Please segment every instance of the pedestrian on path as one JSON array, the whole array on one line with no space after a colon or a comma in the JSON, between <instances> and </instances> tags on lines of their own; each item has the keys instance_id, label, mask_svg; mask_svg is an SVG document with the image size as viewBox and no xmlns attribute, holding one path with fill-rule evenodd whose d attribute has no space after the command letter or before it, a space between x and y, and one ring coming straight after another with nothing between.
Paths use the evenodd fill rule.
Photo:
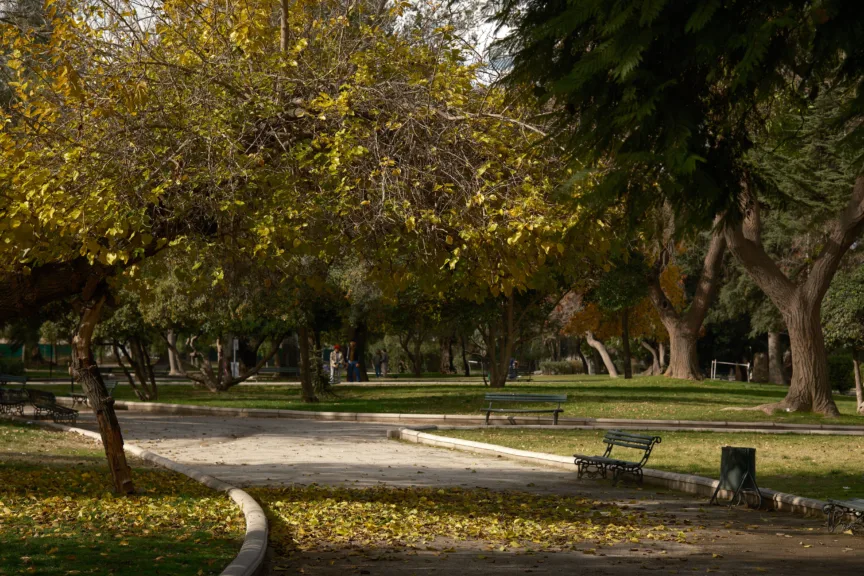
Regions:
<instances>
[{"instance_id":1,"label":"pedestrian on path","mask_svg":"<svg viewBox=\"0 0 864 576\"><path fill-rule=\"evenodd\" d=\"M349 382L360 382L359 374L359 370L357 354L357 347L356 342L352 340L349 343L347 355L347 374Z\"/></svg>"},{"instance_id":2,"label":"pedestrian on path","mask_svg":"<svg viewBox=\"0 0 864 576\"><path fill-rule=\"evenodd\" d=\"M344 362L344 356L340 350L340 346L337 344L333 346L333 350L330 355L331 384L334 385L339 384L341 379L341 373Z\"/></svg>"},{"instance_id":3,"label":"pedestrian on path","mask_svg":"<svg viewBox=\"0 0 864 576\"><path fill-rule=\"evenodd\" d=\"M375 371L376 377L380 378L381 376L382 354L382 350L378 349L373 357L373 363Z\"/></svg>"},{"instance_id":4,"label":"pedestrian on path","mask_svg":"<svg viewBox=\"0 0 864 576\"><path fill-rule=\"evenodd\" d=\"M386 378L388 370L389 356L386 349L381 349L381 356L380 367L381 377Z\"/></svg>"}]
</instances>

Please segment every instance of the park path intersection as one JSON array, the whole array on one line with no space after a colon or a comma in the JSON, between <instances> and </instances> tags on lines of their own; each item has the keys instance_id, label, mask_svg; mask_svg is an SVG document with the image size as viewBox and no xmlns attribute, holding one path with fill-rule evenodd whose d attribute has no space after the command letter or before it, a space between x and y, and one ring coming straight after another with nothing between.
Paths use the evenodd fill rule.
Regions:
<instances>
[{"instance_id":1,"label":"park path intersection","mask_svg":"<svg viewBox=\"0 0 864 576\"><path fill-rule=\"evenodd\" d=\"M422 574L575 574L598 575L715 573L719 574L826 575L860 574L864 566L864 538L842 534L828 534L821 521L786 514L706 506L701 498L647 486L640 490L632 487L612 488L607 481L577 480L574 472L522 463L502 458L399 442L386 439L387 425L307 420L156 415L119 412L125 440L241 487L319 484L358 488L373 486L482 488L578 496L626 505L658 516L663 521L693 528L687 535L687 544L651 542L605 548L589 555L582 552L536 552L492 549L486 542L438 540L424 550L382 550L370 555L353 550L301 553L271 559L270 574L300 573L314 575L365 574L387 576ZM92 415L82 413L81 427L96 429Z\"/></svg>"}]
</instances>

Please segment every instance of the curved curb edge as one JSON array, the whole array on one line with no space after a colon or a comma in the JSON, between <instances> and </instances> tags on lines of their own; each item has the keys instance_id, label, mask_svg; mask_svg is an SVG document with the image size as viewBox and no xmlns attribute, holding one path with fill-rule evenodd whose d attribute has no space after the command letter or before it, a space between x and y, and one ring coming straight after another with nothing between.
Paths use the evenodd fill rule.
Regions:
<instances>
[{"instance_id":1,"label":"curved curb edge","mask_svg":"<svg viewBox=\"0 0 864 576\"><path fill-rule=\"evenodd\" d=\"M484 416L468 415L330 412L278 409L215 407L187 404L177 404L125 401L117 400L115 404L115 410L138 413L249 418L273 418L389 424L413 427L421 425L449 426L471 428L510 427L552 429L550 418L525 416L513 417L493 417L491 426L486 425ZM814 424L816 425L764 422L662 420L641 420L562 416L554 429L604 429L613 428L643 430L771 433L864 436L864 426L854 425ZM71 398L58 396L57 402L71 407Z\"/></svg>"},{"instance_id":2,"label":"curved curb edge","mask_svg":"<svg viewBox=\"0 0 864 576\"><path fill-rule=\"evenodd\" d=\"M388 438L444 448L455 449L474 453L500 456L575 472L573 458L510 448L503 446L429 434L418 429L403 428L388 430ZM662 486L678 491L707 497L711 497L720 481L700 476L643 468L644 481L649 484ZM824 517L823 508L826 502L819 500L780 492L766 488L760 488L763 500L771 505L774 510L795 513L810 517ZM734 494L722 489L718 496L722 498L731 498ZM747 495L748 504L755 502L755 496ZM435 430L438 428L430 426L422 430Z\"/></svg>"},{"instance_id":3,"label":"curved curb edge","mask_svg":"<svg viewBox=\"0 0 864 576\"><path fill-rule=\"evenodd\" d=\"M263 565L268 543L268 526L265 514L260 505L246 492L234 486L191 467L176 462L127 442L124 446L125 451L145 460L189 477L212 489L226 493L243 512L246 523L246 531L240 551L231 563L222 571L220 576L255 576ZM102 443L100 433L75 427L46 422L31 422L37 425L59 430L76 433Z\"/></svg>"}]
</instances>

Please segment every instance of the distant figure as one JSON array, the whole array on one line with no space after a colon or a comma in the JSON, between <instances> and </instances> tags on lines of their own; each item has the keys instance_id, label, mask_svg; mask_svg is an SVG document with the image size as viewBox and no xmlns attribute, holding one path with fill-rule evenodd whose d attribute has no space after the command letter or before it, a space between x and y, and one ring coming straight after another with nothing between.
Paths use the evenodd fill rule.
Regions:
<instances>
[{"instance_id":1,"label":"distant figure","mask_svg":"<svg viewBox=\"0 0 864 576\"><path fill-rule=\"evenodd\" d=\"M509 380L516 380L518 377L518 362L515 358L511 358L509 365Z\"/></svg>"},{"instance_id":2,"label":"distant figure","mask_svg":"<svg viewBox=\"0 0 864 576\"><path fill-rule=\"evenodd\" d=\"M375 371L376 377L381 378L382 350L378 349L373 357L373 363Z\"/></svg>"},{"instance_id":3,"label":"distant figure","mask_svg":"<svg viewBox=\"0 0 864 576\"><path fill-rule=\"evenodd\" d=\"M359 382L359 370L357 354L357 347L356 342L352 340L349 343L347 355L347 374L349 382Z\"/></svg>"},{"instance_id":4,"label":"distant figure","mask_svg":"<svg viewBox=\"0 0 864 576\"><path fill-rule=\"evenodd\" d=\"M339 384L341 379L341 373L344 362L344 356L341 351L339 344L335 345L330 357L331 385Z\"/></svg>"},{"instance_id":5,"label":"distant figure","mask_svg":"<svg viewBox=\"0 0 864 576\"><path fill-rule=\"evenodd\" d=\"M381 376L386 379L388 371L389 356L386 349L381 349L381 357L380 366Z\"/></svg>"},{"instance_id":6,"label":"distant figure","mask_svg":"<svg viewBox=\"0 0 864 576\"><path fill-rule=\"evenodd\" d=\"M398 364L398 369L400 374L404 374L406 371L406 366L404 360L400 360Z\"/></svg>"}]
</instances>

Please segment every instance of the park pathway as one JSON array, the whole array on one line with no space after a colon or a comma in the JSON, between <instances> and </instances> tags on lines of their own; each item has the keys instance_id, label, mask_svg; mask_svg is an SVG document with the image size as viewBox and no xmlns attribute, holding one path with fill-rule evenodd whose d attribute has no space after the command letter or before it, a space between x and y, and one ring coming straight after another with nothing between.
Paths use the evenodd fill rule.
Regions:
<instances>
[{"instance_id":1,"label":"park pathway","mask_svg":"<svg viewBox=\"0 0 864 576\"><path fill-rule=\"evenodd\" d=\"M386 440L387 425L305 420L154 415L119 412L126 440L241 487L314 483L352 487L381 485L406 486L453 486L574 495L633 506L694 531L687 533L687 544L654 542L606 548L596 554L569 552L530 554L492 551L478 542L441 542L436 550L418 551L391 550L371 559L353 551L313 552L273 558L273 574L284 574L282 569L314 575L365 574L388 576L419 574L547 574L628 575L645 571L682 574L709 573L736 575L752 574L833 576L860 574L864 559L864 539L860 536L828 534L821 521L784 514L705 506L701 498L649 487L612 489L607 481L576 481L575 473L493 457ZM96 429L92 415L82 411L81 427Z\"/></svg>"}]
</instances>

